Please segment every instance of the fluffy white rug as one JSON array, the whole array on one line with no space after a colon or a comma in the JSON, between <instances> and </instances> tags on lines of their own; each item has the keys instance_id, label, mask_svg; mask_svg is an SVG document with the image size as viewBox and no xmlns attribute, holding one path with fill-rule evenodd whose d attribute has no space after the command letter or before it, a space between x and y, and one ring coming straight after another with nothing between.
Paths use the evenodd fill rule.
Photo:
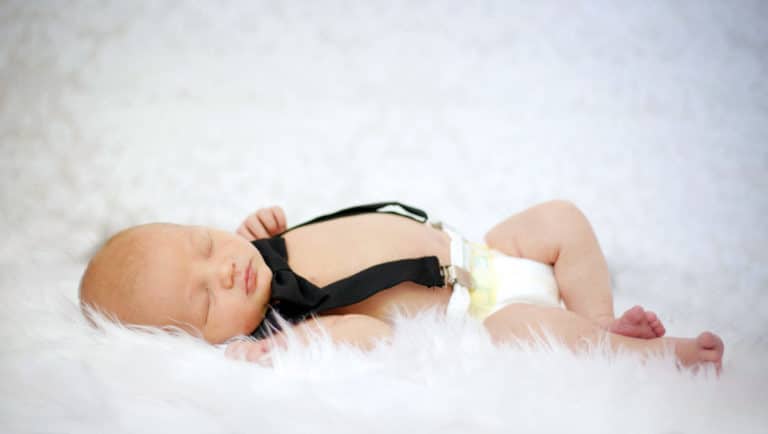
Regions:
<instances>
[{"instance_id":1,"label":"fluffy white rug","mask_svg":"<svg viewBox=\"0 0 768 434\"><path fill-rule=\"evenodd\" d=\"M768 9L761 1L718 4L691 2L432 2L73 2L61 5L6 0L0 4L0 319L0 432L159 432L571 432L676 433L767 432L768 348L768 252L768 124L766 71ZM430 314L399 322L394 345L365 355L320 341L312 348L281 353L273 370L223 358L222 351L189 338L153 335L112 327L100 332L88 327L76 308L76 285L88 256L105 236L127 225L160 219L234 228L247 213L262 205L283 204L291 222L355 203L395 198L424 208L479 239L487 228L510 213L555 196L574 200L592 220L613 272L617 311L638 303L658 311L671 335L691 335L708 328L722 335L727 344L723 375L678 373L669 357L642 366L634 357L596 352L577 358L560 347L494 348L476 323L448 323Z\"/></svg>"}]
</instances>

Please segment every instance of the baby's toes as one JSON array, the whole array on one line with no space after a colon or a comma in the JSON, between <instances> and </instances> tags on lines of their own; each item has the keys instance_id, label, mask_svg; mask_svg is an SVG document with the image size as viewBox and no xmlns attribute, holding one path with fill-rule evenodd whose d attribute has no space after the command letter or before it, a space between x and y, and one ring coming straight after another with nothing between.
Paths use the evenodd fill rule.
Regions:
<instances>
[{"instance_id":1,"label":"baby's toes","mask_svg":"<svg viewBox=\"0 0 768 434\"><path fill-rule=\"evenodd\" d=\"M641 306L637 305L626 311L622 316L621 319L630 324L634 325L638 325L642 324L645 320L645 311Z\"/></svg>"},{"instance_id":2,"label":"baby's toes","mask_svg":"<svg viewBox=\"0 0 768 434\"><path fill-rule=\"evenodd\" d=\"M651 323L655 321L658 321L658 317L657 316L654 312L646 310L645 313L646 318L649 323Z\"/></svg>"},{"instance_id":3,"label":"baby's toes","mask_svg":"<svg viewBox=\"0 0 768 434\"><path fill-rule=\"evenodd\" d=\"M724 345L722 339L718 336L710 332L704 332L699 335L696 340L699 347L699 357L701 361L714 363L719 373L721 368L721 364L724 351Z\"/></svg>"},{"instance_id":4,"label":"baby's toes","mask_svg":"<svg viewBox=\"0 0 768 434\"><path fill-rule=\"evenodd\" d=\"M653 331L656 337L662 337L665 333L666 331L664 327L659 320L655 320L655 321L649 323L649 325Z\"/></svg>"},{"instance_id":5,"label":"baby's toes","mask_svg":"<svg viewBox=\"0 0 768 434\"><path fill-rule=\"evenodd\" d=\"M710 332L702 332L696 339L698 345L701 350L710 350L722 353L724 348L723 342L721 338L715 334Z\"/></svg>"},{"instance_id":6,"label":"baby's toes","mask_svg":"<svg viewBox=\"0 0 768 434\"><path fill-rule=\"evenodd\" d=\"M660 337L664 335L666 331L664 327L659 319L655 313L651 311L646 311L645 313L646 319L650 328L651 328L655 336L653 337Z\"/></svg>"}]
</instances>

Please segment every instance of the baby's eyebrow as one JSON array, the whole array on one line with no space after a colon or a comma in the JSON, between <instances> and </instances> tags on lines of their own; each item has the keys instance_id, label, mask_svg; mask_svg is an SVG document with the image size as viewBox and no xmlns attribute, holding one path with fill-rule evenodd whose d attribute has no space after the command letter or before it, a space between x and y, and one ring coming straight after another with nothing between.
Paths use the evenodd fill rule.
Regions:
<instances>
[{"instance_id":1,"label":"baby's eyebrow","mask_svg":"<svg viewBox=\"0 0 768 434\"><path fill-rule=\"evenodd\" d=\"M190 227L188 239L192 252L195 252L205 256L208 251L205 249L201 251L199 247L199 242L196 242L196 237L199 237L201 233L203 233L203 237L211 242L212 242L212 238L208 230L200 228Z\"/></svg>"}]
</instances>

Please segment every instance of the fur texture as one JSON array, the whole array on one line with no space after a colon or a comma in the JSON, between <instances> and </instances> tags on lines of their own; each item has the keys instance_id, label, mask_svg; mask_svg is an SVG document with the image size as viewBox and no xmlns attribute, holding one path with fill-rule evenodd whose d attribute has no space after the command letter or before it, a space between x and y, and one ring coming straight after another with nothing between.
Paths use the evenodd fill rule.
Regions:
<instances>
[{"instance_id":1,"label":"fur texture","mask_svg":"<svg viewBox=\"0 0 768 434\"><path fill-rule=\"evenodd\" d=\"M768 349L768 253L768 184L768 123L765 69L768 11L763 2L719 3L666 1L630 2L376 2L71 2L66 5L7 0L0 5L0 319L0 432L157 433L261 432L300 433L468 432L679 433L765 432ZM223 351L190 337L134 331L108 323L94 330L79 313L76 288L87 259L106 237L125 226L161 220L235 228L246 214L260 206L282 204L291 223L355 203L394 198L424 208L475 239L508 214L550 198L569 198L593 221L612 270L617 312L639 303L659 313L671 336L691 336L709 328L727 342L722 376L677 371L670 356L642 364L633 356L607 354L601 346L580 357L545 339L536 346L493 347L477 322L448 322L428 312L416 319L398 319L394 344L366 354L319 339L312 347L277 354L274 369L223 358Z\"/></svg>"}]
</instances>

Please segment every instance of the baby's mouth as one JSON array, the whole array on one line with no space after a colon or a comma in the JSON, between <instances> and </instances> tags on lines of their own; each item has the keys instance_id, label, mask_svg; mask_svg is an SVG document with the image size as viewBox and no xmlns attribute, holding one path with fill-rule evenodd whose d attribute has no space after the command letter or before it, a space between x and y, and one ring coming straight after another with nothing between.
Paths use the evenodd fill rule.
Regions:
<instances>
[{"instance_id":1,"label":"baby's mouth","mask_svg":"<svg viewBox=\"0 0 768 434\"><path fill-rule=\"evenodd\" d=\"M244 275L244 286L246 295L250 295L253 291L254 282L255 278L252 267L252 258L248 264L245 270Z\"/></svg>"}]
</instances>

